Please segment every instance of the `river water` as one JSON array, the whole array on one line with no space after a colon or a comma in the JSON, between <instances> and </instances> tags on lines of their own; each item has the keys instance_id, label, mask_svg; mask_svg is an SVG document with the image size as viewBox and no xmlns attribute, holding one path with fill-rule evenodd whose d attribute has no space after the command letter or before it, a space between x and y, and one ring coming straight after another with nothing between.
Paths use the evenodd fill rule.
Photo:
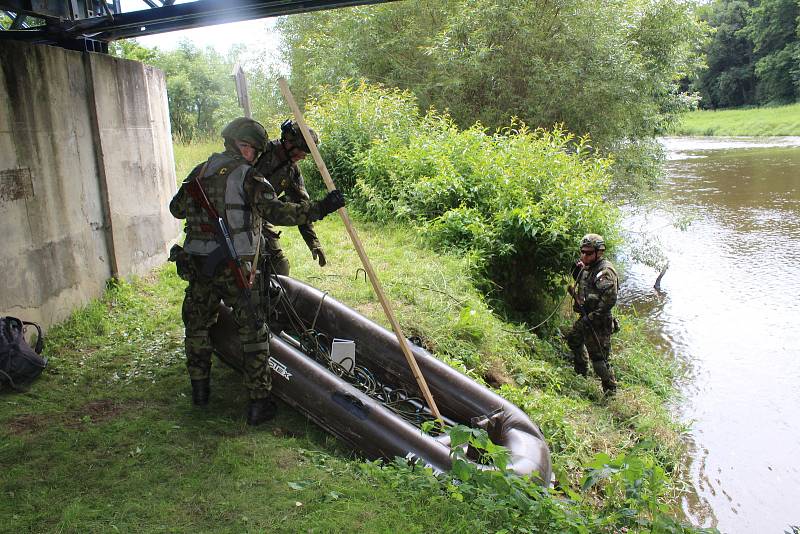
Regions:
<instances>
[{"instance_id":1,"label":"river water","mask_svg":"<svg viewBox=\"0 0 800 534\"><path fill-rule=\"evenodd\" d=\"M666 182L660 191L658 207L646 213L629 213L625 224L638 244L638 258L647 257L659 245L670 261L658 295L652 288L659 271L634 260L631 250L621 294L623 306L631 306L652 321L655 342L687 364L688 376L682 385L683 397L676 409L690 428L687 438L689 453L686 465L693 489L683 500L683 511L693 524L715 526L725 533L781 533L800 523L800 138L747 139L669 138L662 140L667 151ZM642 237L649 232L657 235L657 242Z\"/></svg>"}]
</instances>

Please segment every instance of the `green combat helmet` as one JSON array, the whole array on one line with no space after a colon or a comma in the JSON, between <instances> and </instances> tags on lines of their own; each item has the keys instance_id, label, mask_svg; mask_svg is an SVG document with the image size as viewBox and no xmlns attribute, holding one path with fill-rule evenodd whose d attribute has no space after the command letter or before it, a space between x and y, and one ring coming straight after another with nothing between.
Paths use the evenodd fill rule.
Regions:
<instances>
[{"instance_id":1,"label":"green combat helmet","mask_svg":"<svg viewBox=\"0 0 800 534\"><path fill-rule=\"evenodd\" d=\"M265 151L268 138L265 128L258 122L252 119L244 117L239 117L230 122L222 131L222 137L227 141L239 140L248 143L254 147L260 152Z\"/></svg>"},{"instance_id":2,"label":"green combat helmet","mask_svg":"<svg viewBox=\"0 0 800 534\"><path fill-rule=\"evenodd\" d=\"M295 147L309 154L310 150L299 126L297 122L287 119L280 126L282 142L290 142ZM319 137L313 129L309 128L309 132L315 144L319 144Z\"/></svg>"},{"instance_id":3,"label":"green combat helmet","mask_svg":"<svg viewBox=\"0 0 800 534\"><path fill-rule=\"evenodd\" d=\"M581 243L581 248L586 247L591 247L597 251L604 251L606 247L605 246L604 238L597 234L587 234L582 238Z\"/></svg>"}]
</instances>

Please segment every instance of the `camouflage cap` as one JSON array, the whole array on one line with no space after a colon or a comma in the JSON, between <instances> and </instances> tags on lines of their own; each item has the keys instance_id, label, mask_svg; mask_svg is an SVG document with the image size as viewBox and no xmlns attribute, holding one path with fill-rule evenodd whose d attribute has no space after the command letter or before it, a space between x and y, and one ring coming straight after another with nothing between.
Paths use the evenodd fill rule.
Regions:
<instances>
[{"instance_id":1,"label":"camouflage cap","mask_svg":"<svg viewBox=\"0 0 800 534\"><path fill-rule=\"evenodd\" d=\"M265 128L258 122L252 119L244 117L239 117L230 122L222 131L222 137L225 139L237 140L247 142L263 153L266 148L268 137Z\"/></svg>"},{"instance_id":2,"label":"camouflage cap","mask_svg":"<svg viewBox=\"0 0 800 534\"><path fill-rule=\"evenodd\" d=\"M280 125L281 135L281 141L288 141L295 147L307 153L311 153L307 143L297 122L289 119L287 119ZM319 144L319 137L313 129L309 128L309 132L315 144Z\"/></svg>"},{"instance_id":3,"label":"camouflage cap","mask_svg":"<svg viewBox=\"0 0 800 534\"><path fill-rule=\"evenodd\" d=\"M591 247L598 251L602 251L606 249L604 239L601 235L597 234L586 234L581 241L581 247Z\"/></svg>"}]
</instances>

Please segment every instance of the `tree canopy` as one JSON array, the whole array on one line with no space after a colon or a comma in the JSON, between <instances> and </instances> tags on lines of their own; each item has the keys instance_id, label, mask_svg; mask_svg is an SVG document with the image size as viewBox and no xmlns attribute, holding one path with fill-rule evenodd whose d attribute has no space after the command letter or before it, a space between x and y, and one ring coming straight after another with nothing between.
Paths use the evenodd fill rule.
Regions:
<instances>
[{"instance_id":1,"label":"tree canopy","mask_svg":"<svg viewBox=\"0 0 800 534\"><path fill-rule=\"evenodd\" d=\"M224 124L243 113L239 107L232 75L232 70L241 51L241 47L234 47L225 57L211 48L200 49L188 41L182 41L175 50L163 51L157 48L145 48L133 40L124 40L112 43L110 53L118 57L140 61L163 69L166 78L168 102L173 135L186 141L218 136ZM252 112L255 118L266 121L275 117L282 108L282 98L278 95L275 79L276 75L269 64L254 66L248 69L247 75Z\"/></svg>"},{"instance_id":2,"label":"tree canopy","mask_svg":"<svg viewBox=\"0 0 800 534\"><path fill-rule=\"evenodd\" d=\"M286 45L286 62L291 66L292 86L304 98L321 85L337 84L342 78L355 78L411 90L423 109L431 106L449 113L459 126L468 127L477 122L495 129L517 116L531 126L551 128L555 123L581 135L589 132L596 146L610 147L621 141L659 135L681 105L676 82L692 70L703 31L693 15L691 4L675 0L506 0L422 0L304 14L283 19L280 25Z\"/></svg>"},{"instance_id":3,"label":"tree canopy","mask_svg":"<svg viewBox=\"0 0 800 534\"><path fill-rule=\"evenodd\" d=\"M796 0L717 0L701 8L700 15L714 30L714 35L705 49L707 68L696 78L695 85L702 96L702 105L707 108L730 107L749 105L783 104L796 102L800 96L800 2Z\"/></svg>"}]
</instances>

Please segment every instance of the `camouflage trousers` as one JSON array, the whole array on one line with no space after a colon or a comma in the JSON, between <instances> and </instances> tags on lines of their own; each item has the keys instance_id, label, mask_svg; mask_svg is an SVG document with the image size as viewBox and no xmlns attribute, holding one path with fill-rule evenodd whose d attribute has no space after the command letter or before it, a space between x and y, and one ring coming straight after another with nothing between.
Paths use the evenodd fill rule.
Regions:
<instances>
[{"instance_id":1,"label":"camouflage trousers","mask_svg":"<svg viewBox=\"0 0 800 534\"><path fill-rule=\"evenodd\" d=\"M610 360L611 350L611 337L613 326L611 315L598 317L591 322L591 326L584 321L580 320L576 321L571 329L566 335L566 341L573 355L573 362L576 373L586 376L588 372L588 360L591 360L594 372L601 380L604 392L612 392L616 390L617 384Z\"/></svg>"},{"instance_id":2,"label":"camouflage trousers","mask_svg":"<svg viewBox=\"0 0 800 534\"><path fill-rule=\"evenodd\" d=\"M251 399L259 399L268 396L271 386L271 374L269 364L268 330L265 325L257 329L251 310L237 285L234 277L227 267L221 265L213 277L191 276L185 294L182 310L182 316L185 327L185 346L188 373L192 380L203 379L210 377L212 357L212 347L208 331L217 321L220 300L233 309L233 317L239 326L238 331L244 357L244 382ZM199 272L202 264L202 258L191 258L195 273Z\"/></svg>"},{"instance_id":3,"label":"camouflage trousers","mask_svg":"<svg viewBox=\"0 0 800 534\"><path fill-rule=\"evenodd\" d=\"M290 268L289 261L281 247L279 237L268 236L266 238L269 255L269 260L275 274L289 276Z\"/></svg>"}]
</instances>

